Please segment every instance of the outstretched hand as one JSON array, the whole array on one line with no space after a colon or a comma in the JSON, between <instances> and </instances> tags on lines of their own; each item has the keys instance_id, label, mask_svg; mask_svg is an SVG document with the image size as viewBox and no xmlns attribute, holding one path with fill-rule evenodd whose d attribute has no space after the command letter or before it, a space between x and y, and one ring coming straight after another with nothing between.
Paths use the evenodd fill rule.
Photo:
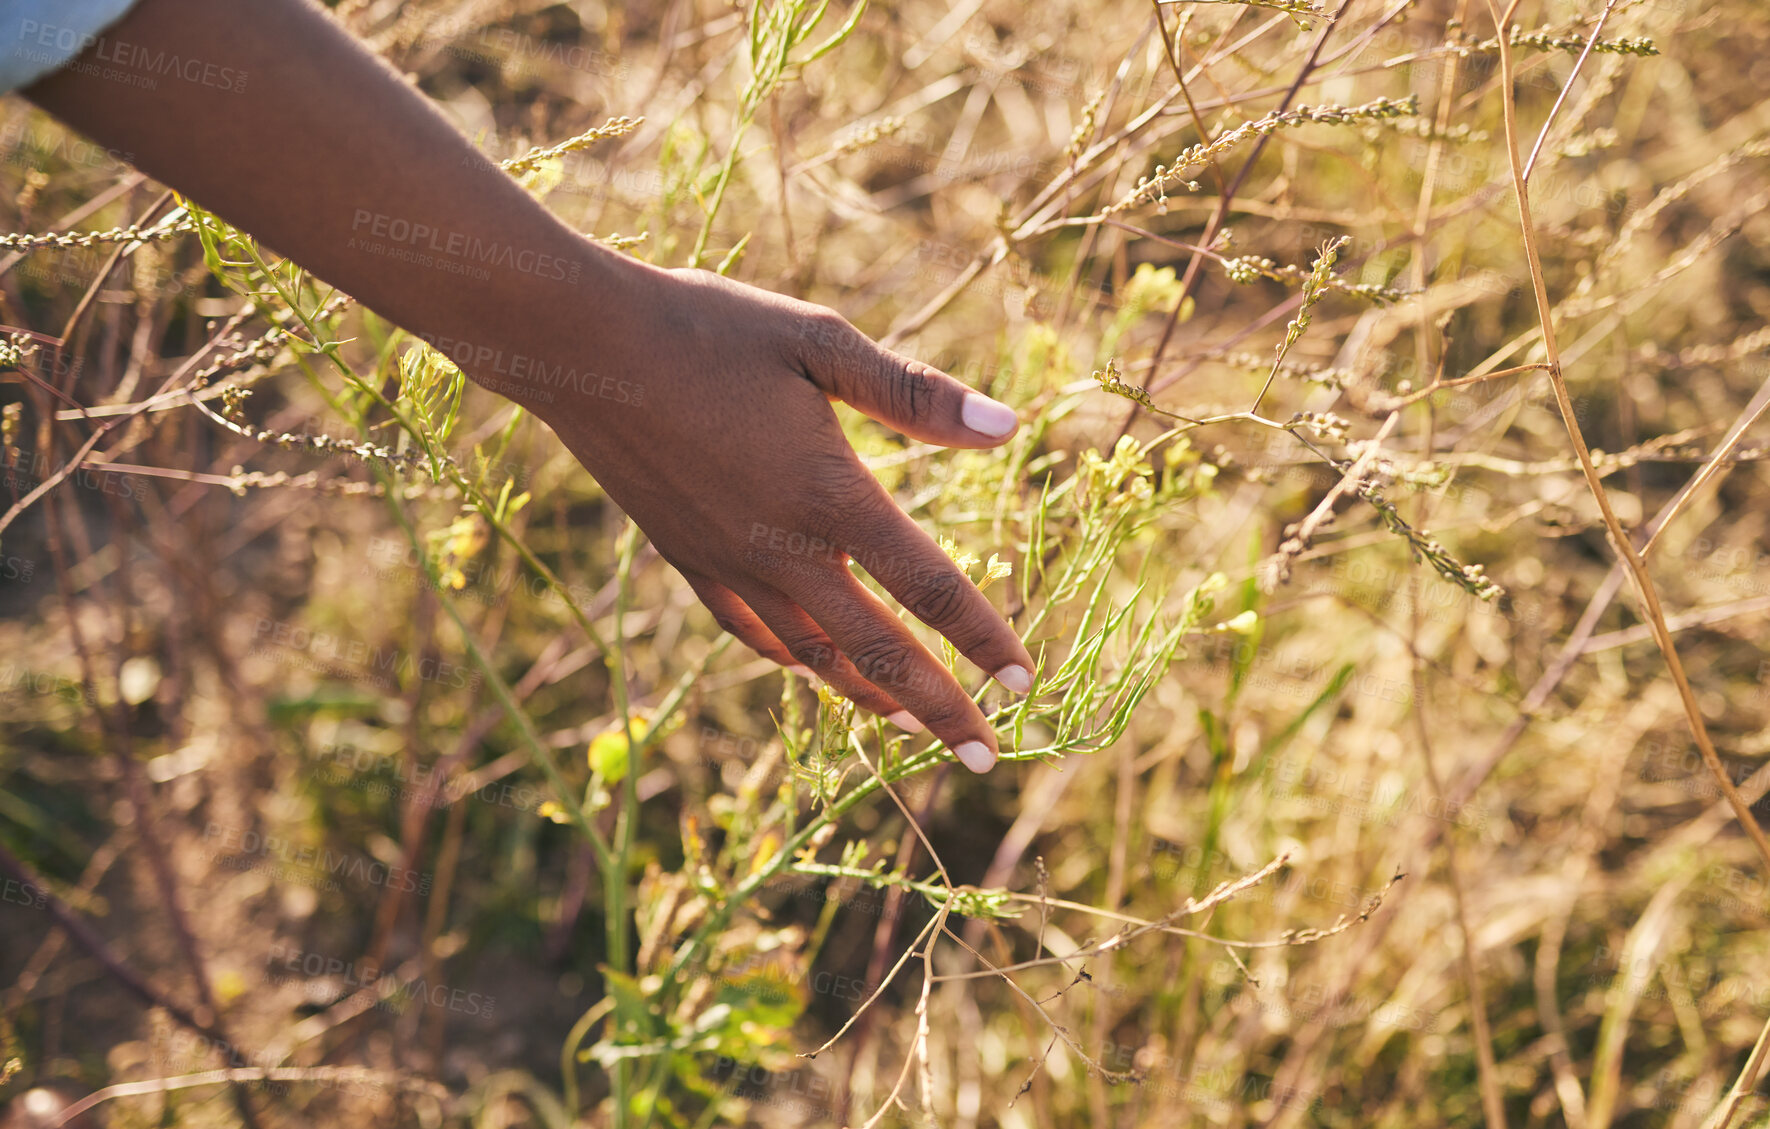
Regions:
<instances>
[{"instance_id":1,"label":"outstretched hand","mask_svg":"<svg viewBox=\"0 0 1770 1129\"><path fill-rule=\"evenodd\" d=\"M987 448L1008 439L1018 424L1011 410L936 370L880 347L832 311L697 271L664 271L633 263L633 281L614 314L623 322L595 357L578 360L597 375L533 407L686 579L720 625L765 658L811 670L857 704L913 731L926 727L976 773L990 769L998 753L993 731L963 686L848 566L856 562L914 615L946 637L961 654L1012 692L1030 689L1032 658L1010 627L944 551L898 507L849 446L829 401L837 398L912 438L951 447Z\"/></svg>"},{"instance_id":2,"label":"outstretched hand","mask_svg":"<svg viewBox=\"0 0 1770 1129\"><path fill-rule=\"evenodd\" d=\"M402 78L335 25L312 0L142 0L69 66L30 87L32 99L101 142L133 154L136 163L403 327L435 343L446 337L466 375L540 414L685 577L723 626L765 657L810 668L846 696L908 728L927 727L975 772L996 760L994 732L958 681L848 568L852 559L970 660L1013 692L1030 689L1032 662L1024 646L973 584L885 493L847 444L828 401L835 397L914 438L955 447L992 447L1014 432L1014 413L933 369L886 352L831 311L695 271L664 271L614 253L575 233L483 155ZM133 57L225 59L252 80L223 98L197 82L153 82L120 97L108 74L121 42Z\"/></svg>"}]
</instances>

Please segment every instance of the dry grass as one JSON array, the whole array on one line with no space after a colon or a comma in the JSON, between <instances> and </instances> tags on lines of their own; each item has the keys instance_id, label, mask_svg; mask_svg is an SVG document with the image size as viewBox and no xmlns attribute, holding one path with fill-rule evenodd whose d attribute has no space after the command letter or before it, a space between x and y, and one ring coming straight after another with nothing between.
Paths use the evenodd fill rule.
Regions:
<instances>
[{"instance_id":1,"label":"dry grass","mask_svg":"<svg viewBox=\"0 0 1770 1129\"><path fill-rule=\"evenodd\" d=\"M1770 850L1750 813L1770 784L1763 412L1770 399L1764 11L1745 3L1514 4L1512 14L1462 0L1297 11L1230 3L875 8L827 58L753 81L742 9L680 2L655 13L513 3L341 4L340 13L477 134L518 175L576 224L659 264L702 263L839 309L868 331L1019 406L1030 427L1010 451L942 455L857 421L850 434L908 509L965 553L1013 565L989 588L1045 657L1041 696L998 714L1010 758L987 779L960 778L721 641L709 618L542 430L470 388L448 449L459 473L292 341L349 338L336 360L373 387L405 388L387 326L303 290L277 326L211 277L188 229L8 243L0 321L42 335L4 358L8 476L0 542L0 842L21 867L0 906L0 1057L20 1063L5 1092L51 1082L107 1094L111 1124L311 1123L588 1124L1295 1125L1741 1125L1760 1121ZM150 229L174 202L14 101L2 119L4 231ZM606 773L627 708L676 722L649 736L629 807ZM237 1047L238 1085L151 1083L229 1066L216 1043ZM441 413L420 372L403 419ZM584 139L621 114L643 122Z\"/></svg>"}]
</instances>

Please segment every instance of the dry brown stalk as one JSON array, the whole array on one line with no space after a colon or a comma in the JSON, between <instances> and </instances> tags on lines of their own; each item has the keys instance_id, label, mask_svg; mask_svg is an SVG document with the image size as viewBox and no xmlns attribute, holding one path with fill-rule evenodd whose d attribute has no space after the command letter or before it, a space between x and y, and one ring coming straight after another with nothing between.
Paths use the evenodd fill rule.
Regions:
<instances>
[{"instance_id":1,"label":"dry brown stalk","mask_svg":"<svg viewBox=\"0 0 1770 1129\"><path fill-rule=\"evenodd\" d=\"M1495 12L1496 25L1500 28L1503 103L1507 151L1512 170L1529 270L1543 331L1543 342L1556 401L1588 486L1602 514L1613 547L1628 570L1682 702L1691 731L1704 760L1770 872L1770 842L1737 791L1721 763L1669 631L1655 586L1642 558L1614 512L1578 423L1561 364L1560 352L1529 203L1529 189L1518 153L1517 105L1511 93L1512 47L1505 33L1520 0L1512 0L1503 16Z\"/></svg>"}]
</instances>

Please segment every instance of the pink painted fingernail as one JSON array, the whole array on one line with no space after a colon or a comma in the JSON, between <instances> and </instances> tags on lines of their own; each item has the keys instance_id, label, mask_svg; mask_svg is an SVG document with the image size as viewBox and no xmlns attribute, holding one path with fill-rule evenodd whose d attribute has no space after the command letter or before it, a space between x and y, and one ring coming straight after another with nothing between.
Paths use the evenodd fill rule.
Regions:
<instances>
[{"instance_id":1,"label":"pink painted fingernail","mask_svg":"<svg viewBox=\"0 0 1770 1129\"><path fill-rule=\"evenodd\" d=\"M960 744L953 749L954 754L965 767L974 773L981 774L987 773L995 763L998 756L988 746L979 741L969 741Z\"/></svg>"},{"instance_id":2,"label":"pink painted fingernail","mask_svg":"<svg viewBox=\"0 0 1770 1129\"><path fill-rule=\"evenodd\" d=\"M1016 694L1026 694L1032 686L1032 674L1023 666L1015 664L1003 668L994 674L994 679L1005 688Z\"/></svg>"},{"instance_id":3,"label":"pink painted fingernail","mask_svg":"<svg viewBox=\"0 0 1770 1129\"><path fill-rule=\"evenodd\" d=\"M925 727L912 715L906 710L901 710L887 715L887 720L899 728L911 733L922 733Z\"/></svg>"},{"instance_id":4,"label":"pink painted fingernail","mask_svg":"<svg viewBox=\"0 0 1770 1129\"><path fill-rule=\"evenodd\" d=\"M1019 424L1015 411L1008 406L976 392L967 392L962 405L962 421L970 429L990 439L1001 439L1012 433Z\"/></svg>"}]
</instances>

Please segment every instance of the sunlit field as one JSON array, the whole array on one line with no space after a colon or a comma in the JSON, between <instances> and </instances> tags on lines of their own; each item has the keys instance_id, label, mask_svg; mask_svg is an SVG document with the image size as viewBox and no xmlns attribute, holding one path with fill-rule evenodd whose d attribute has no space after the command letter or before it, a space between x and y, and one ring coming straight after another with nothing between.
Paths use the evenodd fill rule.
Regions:
<instances>
[{"instance_id":1,"label":"sunlit field","mask_svg":"<svg viewBox=\"0 0 1770 1129\"><path fill-rule=\"evenodd\" d=\"M542 422L461 375L463 342L414 338L14 95L0 110L0 551L0 1104L0 1125L566 1127L1746 1126L1770 1124L1758 1081L1770 1049L1770 810L1770 475L1770 10L1745 0L990 2L601 4L601 0L339 0L333 11L571 226L650 264L701 268L836 309L869 335L1015 407L1023 426L1005 447L945 451L838 408L865 464L1009 619L1040 664L1031 694L1007 695L906 613L989 715L1003 761L976 777L930 736L907 734L735 642ZM642 388L510 357L511 377L643 413ZM765 527L751 535L787 559L831 550ZM413 254L399 218L370 217L361 237Z\"/></svg>"}]
</instances>

